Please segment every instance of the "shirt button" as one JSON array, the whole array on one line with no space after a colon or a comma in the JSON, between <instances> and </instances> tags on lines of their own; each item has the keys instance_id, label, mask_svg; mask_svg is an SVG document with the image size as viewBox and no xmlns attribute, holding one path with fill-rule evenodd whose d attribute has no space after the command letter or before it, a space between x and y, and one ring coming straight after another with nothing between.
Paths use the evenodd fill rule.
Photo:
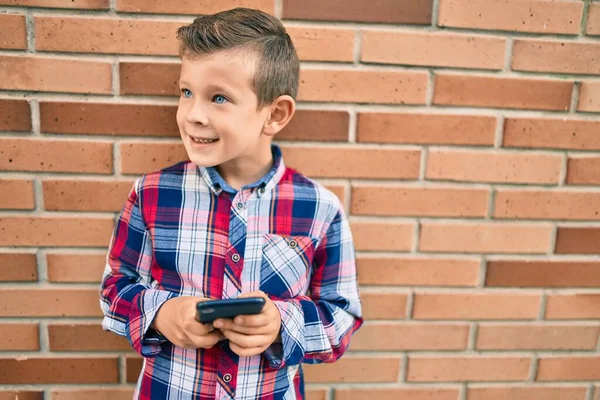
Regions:
<instances>
[{"instance_id":1,"label":"shirt button","mask_svg":"<svg viewBox=\"0 0 600 400\"><path fill-rule=\"evenodd\" d=\"M240 255L236 253L231 256L231 257L233 261L237 263L240 259Z\"/></svg>"},{"instance_id":2,"label":"shirt button","mask_svg":"<svg viewBox=\"0 0 600 400\"><path fill-rule=\"evenodd\" d=\"M265 191L265 188L261 187L260 189L259 187L258 193L259 191L259 195L264 195Z\"/></svg>"},{"instance_id":3,"label":"shirt button","mask_svg":"<svg viewBox=\"0 0 600 400\"><path fill-rule=\"evenodd\" d=\"M240 210L244 208L244 204L240 202L238 203L237 204L237 208Z\"/></svg>"},{"instance_id":4,"label":"shirt button","mask_svg":"<svg viewBox=\"0 0 600 400\"><path fill-rule=\"evenodd\" d=\"M232 378L231 374L227 373L223 376L223 380L227 383L229 383L232 379Z\"/></svg>"},{"instance_id":5,"label":"shirt button","mask_svg":"<svg viewBox=\"0 0 600 400\"><path fill-rule=\"evenodd\" d=\"M297 246L297 242L295 240L291 240L289 243L289 247L291 248L295 248Z\"/></svg>"}]
</instances>

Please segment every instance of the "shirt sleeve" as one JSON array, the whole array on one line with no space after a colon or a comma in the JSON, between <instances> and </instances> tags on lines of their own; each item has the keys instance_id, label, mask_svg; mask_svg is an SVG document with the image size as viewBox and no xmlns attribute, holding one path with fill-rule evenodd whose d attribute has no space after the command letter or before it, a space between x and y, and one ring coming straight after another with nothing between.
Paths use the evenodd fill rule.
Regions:
<instances>
[{"instance_id":1,"label":"shirt sleeve","mask_svg":"<svg viewBox=\"0 0 600 400\"><path fill-rule=\"evenodd\" d=\"M282 321L281 330L281 343L274 343L264 353L272 368L278 368L303 363L313 364L334 362L343 355L349 344L351 336L363 323L357 280L354 246L349 225L342 209L340 208L316 250L313 264L314 272L311 280L309 296L301 296L291 299L274 299L274 303L280 312Z\"/></svg>"},{"instance_id":2,"label":"shirt sleeve","mask_svg":"<svg viewBox=\"0 0 600 400\"><path fill-rule=\"evenodd\" d=\"M152 239L141 214L139 191L140 179L138 179L132 189L113 231L100 290L100 303L104 318L102 322L103 329L126 337L136 352L145 357L153 356L159 353L166 338L150 327L160 307L169 299L177 294L152 288L151 268L153 261L153 252Z\"/></svg>"}]
</instances>

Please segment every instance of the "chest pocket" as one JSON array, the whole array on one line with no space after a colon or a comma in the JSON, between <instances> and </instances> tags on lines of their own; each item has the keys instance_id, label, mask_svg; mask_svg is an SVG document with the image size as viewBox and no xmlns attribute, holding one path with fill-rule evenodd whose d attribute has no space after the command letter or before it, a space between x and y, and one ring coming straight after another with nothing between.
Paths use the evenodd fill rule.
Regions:
<instances>
[{"instance_id":1,"label":"chest pocket","mask_svg":"<svg viewBox=\"0 0 600 400\"><path fill-rule=\"evenodd\" d=\"M260 290L268 294L282 298L291 298L307 293L315 249L315 245L312 239L306 236L283 236L271 234L265 234L264 239L260 279Z\"/></svg>"}]
</instances>

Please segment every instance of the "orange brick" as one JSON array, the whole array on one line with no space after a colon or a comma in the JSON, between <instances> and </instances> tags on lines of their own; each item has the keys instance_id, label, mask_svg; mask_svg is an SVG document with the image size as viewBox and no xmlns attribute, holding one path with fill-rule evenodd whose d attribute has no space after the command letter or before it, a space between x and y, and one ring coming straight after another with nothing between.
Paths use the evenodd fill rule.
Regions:
<instances>
[{"instance_id":1,"label":"orange brick","mask_svg":"<svg viewBox=\"0 0 600 400\"><path fill-rule=\"evenodd\" d=\"M307 365L303 366L305 377L307 383L337 383L354 382L358 383L363 382L397 382L401 363L400 358L385 357L387 358L344 357L333 364Z\"/></svg>"},{"instance_id":2,"label":"orange brick","mask_svg":"<svg viewBox=\"0 0 600 400\"><path fill-rule=\"evenodd\" d=\"M478 282L480 260L473 258L460 259L413 257L396 257L358 256L357 261L359 283L365 285L375 285L424 286L476 286Z\"/></svg>"},{"instance_id":3,"label":"orange brick","mask_svg":"<svg viewBox=\"0 0 600 400\"><path fill-rule=\"evenodd\" d=\"M405 222L388 222L370 221L366 220L364 221L355 221L351 223L351 228L355 246L357 251L409 251L412 247L413 240L414 224Z\"/></svg>"},{"instance_id":4,"label":"orange brick","mask_svg":"<svg viewBox=\"0 0 600 400\"><path fill-rule=\"evenodd\" d=\"M0 0L0 5L12 5L32 7L59 8L86 9L109 9L109 0L72 0L68 1L60 0Z\"/></svg>"},{"instance_id":5,"label":"orange brick","mask_svg":"<svg viewBox=\"0 0 600 400\"><path fill-rule=\"evenodd\" d=\"M452 356L433 357L429 356L409 356L407 382L462 382L467 381L471 382L484 381L523 381L528 378L531 361L530 357L494 357L472 356L468 357Z\"/></svg>"},{"instance_id":6,"label":"orange brick","mask_svg":"<svg viewBox=\"0 0 600 400\"><path fill-rule=\"evenodd\" d=\"M539 360L536 381L553 381L557 380L566 381L575 381L600 380L600 357L596 356L586 356L582 357L570 356L559 356L557 357L541 357Z\"/></svg>"},{"instance_id":7,"label":"orange brick","mask_svg":"<svg viewBox=\"0 0 600 400\"><path fill-rule=\"evenodd\" d=\"M468 400L505 400L509 399L514 400L585 400L587 391L587 387L546 387L488 387L468 388L467 397Z\"/></svg>"},{"instance_id":8,"label":"orange brick","mask_svg":"<svg viewBox=\"0 0 600 400\"><path fill-rule=\"evenodd\" d=\"M450 320L454 319L469 320L486 320L505 319L510 320L533 319L537 317L540 306L540 294L510 292L494 293L487 292L455 293L441 293L416 293L415 297L413 319L431 319Z\"/></svg>"},{"instance_id":9,"label":"orange brick","mask_svg":"<svg viewBox=\"0 0 600 400\"><path fill-rule=\"evenodd\" d=\"M555 252L558 254L600 254L600 249L598 246L600 239L600 229L594 228L564 227L558 226Z\"/></svg>"},{"instance_id":10,"label":"orange brick","mask_svg":"<svg viewBox=\"0 0 600 400\"><path fill-rule=\"evenodd\" d=\"M560 80L524 78L506 77L490 75L486 76L469 75L441 72L435 74L435 85L433 103L437 105L467 106L482 107L511 108L564 111L569 109L572 95L573 82Z\"/></svg>"},{"instance_id":11,"label":"orange brick","mask_svg":"<svg viewBox=\"0 0 600 400\"><path fill-rule=\"evenodd\" d=\"M352 198L351 213L355 215L424 216L471 217L484 217L487 213L488 204L490 193L489 189L452 188L448 187L380 186L373 184L352 186Z\"/></svg>"},{"instance_id":12,"label":"orange brick","mask_svg":"<svg viewBox=\"0 0 600 400\"><path fill-rule=\"evenodd\" d=\"M43 217L9 216L0 218L0 246L30 246L37 247L41 246L96 247L108 247L113 226L113 220L111 216L103 217Z\"/></svg>"},{"instance_id":13,"label":"orange brick","mask_svg":"<svg viewBox=\"0 0 600 400\"><path fill-rule=\"evenodd\" d=\"M322 141L347 142L349 133L349 115L347 111L311 110L297 110L289 124L275 136L277 141L287 140Z\"/></svg>"},{"instance_id":14,"label":"orange brick","mask_svg":"<svg viewBox=\"0 0 600 400\"><path fill-rule=\"evenodd\" d=\"M44 203L44 209L52 211L121 211L133 186L133 181L119 181L113 180L109 181L77 180L44 180L42 183L43 187Z\"/></svg>"},{"instance_id":15,"label":"orange brick","mask_svg":"<svg viewBox=\"0 0 600 400\"><path fill-rule=\"evenodd\" d=\"M126 364L126 381L129 383L136 383L140 374L142 366L143 360L140 356L125 356Z\"/></svg>"},{"instance_id":16,"label":"orange brick","mask_svg":"<svg viewBox=\"0 0 600 400\"><path fill-rule=\"evenodd\" d=\"M98 290L94 289L47 289L29 288L25 291L20 288L10 289L3 289L0 293L0 316L5 317L97 317L102 315L99 304L99 299Z\"/></svg>"},{"instance_id":17,"label":"orange brick","mask_svg":"<svg viewBox=\"0 0 600 400\"><path fill-rule=\"evenodd\" d=\"M132 350L126 338L117 335L111 332L104 331L100 324L51 324L48 326L49 348L50 351L123 351Z\"/></svg>"},{"instance_id":18,"label":"orange brick","mask_svg":"<svg viewBox=\"0 0 600 400\"><path fill-rule=\"evenodd\" d=\"M600 43L588 42L558 41L536 40L517 39L514 43L512 58L512 70L525 71L591 74L600 74Z\"/></svg>"},{"instance_id":19,"label":"orange brick","mask_svg":"<svg viewBox=\"0 0 600 400\"><path fill-rule=\"evenodd\" d=\"M559 182L563 156L552 154L499 152L459 150L431 149L428 156L426 175L426 179L476 182L556 184Z\"/></svg>"},{"instance_id":20,"label":"orange brick","mask_svg":"<svg viewBox=\"0 0 600 400\"><path fill-rule=\"evenodd\" d=\"M294 26L286 28L287 32L291 37L298 56L301 60L314 61L341 61L352 62L354 59L354 41L355 33L353 29L335 28L319 28Z\"/></svg>"},{"instance_id":21,"label":"orange brick","mask_svg":"<svg viewBox=\"0 0 600 400\"><path fill-rule=\"evenodd\" d=\"M519 287L596 287L600 286L600 263L592 261L548 261L526 260L496 260L488 261L486 282L486 286Z\"/></svg>"},{"instance_id":22,"label":"orange brick","mask_svg":"<svg viewBox=\"0 0 600 400\"><path fill-rule=\"evenodd\" d=\"M150 2L146 0L118 0L116 7L116 11L138 13L192 14L194 16L202 14L212 14L232 8L240 7L255 8L273 14L274 12L274 0L226 0L217 2L207 1L188 1L174 2L170 0L154 0Z\"/></svg>"},{"instance_id":23,"label":"orange brick","mask_svg":"<svg viewBox=\"0 0 600 400\"><path fill-rule=\"evenodd\" d=\"M469 336L469 325L420 324L386 323L384 324L367 324L358 331L352 339L350 347L350 351L404 351L427 350L466 350Z\"/></svg>"},{"instance_id":24,"label":"orange brick","mask_svg":"<svg viewBox=\"0 0 600 400\"><path fill-rule=\"evenodd\" d=\"M68 17L58 17L44 16L35 18L36 36L36 51L45 51L131 54L154 55L178 55L178 43L176 39L176 31L184 22L176 22L149 20L129 19Z\"/></svg>"},{"instance_id":25,"label":"orange brick","mask_svg":"<svg viewBox=\"0 0 600 400\"><path fill-rule=\"evenodd\" d=\"M575 294L550 294L548 297L545 319L596 319L600 318L600 294L590 293L577 293Z\"/></svg>"},{"instance_id":26,"label":"orange brick","mask_svg":"<svg viewBox=\"0 0 600 400\"><path fill-rule=\"evenodd\" d=\"M31 210L35 208L33 181L29 179L4 179L0 178L0 193L10 193L10 196L4 196L0 197L0 208L4 209L27 210Z\"/></svg>"},{"instance_id":27,"label":"orange brick","mask_svg":"<svg viewBox=\"0 0 600 400\"><path fill-rule=\"evenodd\" d=\"M176 121L176 106L168 105L96 103L82 102L48 102L42 101L40 107L41 131L48 133L95 134L114 135L173 137L180 137Z\"/></svg>"},{"instance_id":28,"label":"orange brick","mask_svg":"<svg viewBox=\"0 0 600 400\"><path fill-rule=\"evenodd\" d=\"M31 253L0 253L0 281L38 281L36 254Z\"/></svg>"},{"instance_id":29,"label":"orange brick","mask_svg":"<svg viewBox=\"0 0 600 400\"><path fill-rule=\"evenodd\" d=\"M326 388L319 389L315 389L308 387L310 388L305 388L306 398L308 400L327 400L328 394L328 389Z\"/></svg>"},{"instance_id":30,"label":"orange brick","mask_svg":"<svg viewBox=\"0 0 600 400\"><path fill-rule=\"evenodd\" d=\"M596 112L600 112L600 82L590 82L592 81L585 82L585 81L581 83L579 99L578 107L578 111Z\"/></svg>"},{"instance_id":31,"label":"orange brick","mask_svg":"<svg viewBox=\"0 0 600 400\"><path fill-rule=\"evenodd\" d=\"M112 389L53 389L51 392L51 400L79 400L83 399L88 400L130 400L133 398L134 388Z\"/></svg>"},{"instance_id":32,"label":"orange brick","mask_svg":"<svg viewBox=\"0 0 600 400\"><path fill-rule=\"evenodd\" d=\"M110 94L112 89L111 66L110 62L88 61L54 56L50 57L32 56L0 56L0 89L7 90L39 91L84 93Z\"/></svg>"},{"instance_id":33,"label":"orange brick","mask_svg":"<svg viewBox=\"0 0 600 400\"><path fill-rule=\"evenodd\" d=\"M599 327L587 325L570 326L562 325L511 325L479 325L476 349L481 350L595 350L598 341Z\"/></svg>"},{"instance_id":34,"label":"orange brick","mask_svg":"<svg viewBox=\"0 0 600 400\"><path fill-rule=\"evenodd\" d=\"M0 391L0 400L44 400L44 392L40 391Z\"/></svg>"},{"instance_id":35,"label":"orange brick","mask_svg":"<svg viewBox=\"0 0 600 400\"><path fill-rule=\"evenodd\" d=\"M389 71L385 70L332 70L302 69L300 73L300 79L298 99L302 101L375 103L406 104L425 104L428 76L426 72Z\"/></svg>"},{"instance_id":36,"label":"orange brick","mask_svg":"<svg viewBox=\"0 0 600 400\"><path fill-rule=\"evenodd\" d=\"M112 174L112 144L99 142L34 139L22 139L0 138L0 171L59 172Z\"/></svg>"},{"instance_id":37,"label":"orange brick","mask_svg":"<svg viewBox=\"0 0 600 400\"><path fill-rule=\"evenodd\" d=\"M290 0L283 0L283 19L298 19L321 20L374 22L414 24L430 24L432 13L432 0L381 0L376 2L361 0L347 2L336 0L305 0L301 2Z\"/></svg>"},{"instance_id":38,"label":"orange brick","mask_svg":"<svg viewBox=\"0 0 600 400\"><path fill-rule=\"evenodd\" d=\"M504 129L504 135L503 146L508 147L551 148L560 148L582 150L596 150L600 149L600 138L597 133L600 128L600 121L550 118L511 118L506 118Z\"/></svg>"},{"instance_id":39,"label":"orange brick","mask_svg":"<svg viewBox=\"0 0 600 400\"><path fill-rule=\"evenodd\" d=\"M524 190L514 189L498 189L496 199L494 218L502 218L545 219L596 220L600 219L600 193L585 192L568 190L546 190L528 189Z\"/></svg>"},{"instance_id":40,"label":"orange brick","mask_svg":"<svg viewBox=\"0 0 600 400\"><path fill-rule=\"evenodd\" d=\"M490 36L436 32L416 32L382 31L364 30L362 36L361 61L378 63L391 64L450 67L501 70L504 65L504 56L506 45L506 39Z\"/></svg>"},{"instance_id":41,"label":"orange brick","mask_svg":"<svg viewBox=\"0 0 600 400\"><path fill-rule=\"evenodd\" d=\"M368 320L387 319L403 319L406 315L406 305L408 298L407 294L397 293L379 293L361 292L361 302L362 302L364 318Z\"/></svg>"},{"instance_id":42,"label":"orange brick","mask_svg":"<svg viewBox=\"0 0 600 400\"><path fill-rule=\"evenodd\" d=\"M154 63L132 62L119 62L120 94L156 95L163 96L179 96L179 85L180 63Z\"/></svg>"},{"instance_id":43,"label":"orange brick","mask_svg":"<svg viewBox=\"0 0 600 400\"><path fill-rule=\"evenodd\" d=\"M482 145L493 146L495 138L496 118L491 116L430 114L402 113L376 113L358 112L357 142L370 143L403 143L426 144L469 145Z\"/></svg>"},{"instance_id":44,"label":"orange brick","mask_svg":"<svg viewBox=\"0 0 600 400\"><path fill-rule=\"evenodd\" d=\"M328 178L360 178L383 179L417 179L419 175L420 150L414 149L391 149L348 147L315 147L283 146L282 148L286 164L291 167L311 177Z\"/></svg>"},{"instance_id":45,"label":"orange brick","mask_svg":"<svg viewBox=\"0 0 600 400\"><path fill-rule=\"evenodd\" d=\"M46 253L48 282L87 282L100 283L105 265L107 256L106 252L96 253L91 253L81 254L79 251L77 254L63 253Z\"/></svg>"},{"instance_id":46,"label":"orange brick","mask_svg":"<svg viewBox=\"0 0 600 400\"><path fill-rule=\"evenodd\" d=\"M138 142L123 142L121 145L121 173L137 175L167 167L188 159L185 149L182 143L158 143L146 142L142 143Z\"/></svg>"},{"instance_id":47,"label":"orange brick","mask_svg":"<svg viewBox=\"0 0 600 400\"><path fill-rule=\"evenodd\" d=\"M0 16L0 48L5 49L27 49L27 30L25 20L25 16L23 15L4 14Z\"/></svg>"},{"instance_id":48,"label":"orange brick","mask_svg":"<svg viewBox=\"0 0 600 400\"><path fill-rule=\"evenodd\" d=\"M24 100L4 99L0 99L0 131L31 131L32 127L31 122L31 112L29 103Z\"/></svg>"},{"instance_id":49,"label":"orange brick","mask_svg":"<svg viewBox=\"0 0 600 400\"><path fill-rule=\"evenodd\" d=\"M420 235L420 250L436 252L497 253L546 253L550 247L552 231L551 225L480 223L461 223L427 222L422 224Z\"/></svg>"},{"instance_id":50,"label":"orange brick","mask_svg":"<svg viewBox=\"0 0 600 400\"><path fill-rule=\"evenodd\" d=\"M39 332L37 324L23 324L12 323L8 324L0 324L0 335L3 339L0 343L0 351L28 351L32 350L36 351L40 349L39 340Z\"/></svg>"},{"instance_id":51,"label":"orange brick","mask_svg":"<svg viewBox=\"0 0 600 400\"><path fill-rule=\"evenodd\" d=\"M89 355L85 358L30 358L23 360L5 357L0 360L0 384L57 384L80 383L119 383L118 368L118 359L114 357L90 357Z\"/></svg>"},{"instance_id":52,"label":"orange brick","mask_svg":"<svg viewBox=\"0 0 600 400\"><path fill-rule=\"evenodd\" d=\"M335 388L335 400L374 400L372 399L382 400L458 400L459 390L455 388L382 388L378 389L372 388Z\"/></svg>"},{"instance_id":53,"label":"orange brick","mask_svg":"<svg viewBox=\"0 0 600 400\"><path fill-rule=\"evenodd\" d=\"M600 169L600 157L588 156L572 156L568 158L566 182L573 185L600 185L600 177L597 173Z\"/></svg>"},{"instance_id":54,"label":"orange brick","mask_svg":"<svg viewBox=\"0 0 600 400\"><path fill-rule=\"evenodd\" d=\"M586 26L586 33L589 35L600 35L600 4L595 3L591 3L589 6L588 20Z\"/></svg>"},{"instance_id":55,"label":"orange brick","mask_svg":"<svg viewBox=\"0 0 600 400\"><path fill-rule=\"evenodd\" d=\"M544 0L440 0L438 25L441 26L482 29L542 33L578 34L583 10L583 2L571 0L556 2Z\"/></svg>"}]
</instances>

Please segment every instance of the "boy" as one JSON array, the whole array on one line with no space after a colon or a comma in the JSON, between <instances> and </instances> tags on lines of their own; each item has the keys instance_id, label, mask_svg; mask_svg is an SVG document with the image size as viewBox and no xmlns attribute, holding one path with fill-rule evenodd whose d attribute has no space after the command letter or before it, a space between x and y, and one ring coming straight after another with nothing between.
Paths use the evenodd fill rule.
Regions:
<instances>
[{"instance_id":1,"label":"boy","mask_svg":"<svg viewBox=\"0 0 600 400\"><path fill-rule=\"evenodd\" d=\"M182 63L179 83L181 95L176 119L189 160L143 176L136 181L113 233L101 290L101 305L104 313L103 328L127 337L134 349L145 358L133 398L142 399L304 399L304 384L300 363L334 362L346 351L352 333L362 325L361 308L357 287L353 243L347 221L337 198L321 186L285 166L279 148L270 142L294 115L299 64L292 42L279 20L259 11L239 8L199 18L178 30ZM255 296L267 299L261 314L216 320L211 325L195 321L195 306L199 301Z\"/></svg>"}]
</instances>

